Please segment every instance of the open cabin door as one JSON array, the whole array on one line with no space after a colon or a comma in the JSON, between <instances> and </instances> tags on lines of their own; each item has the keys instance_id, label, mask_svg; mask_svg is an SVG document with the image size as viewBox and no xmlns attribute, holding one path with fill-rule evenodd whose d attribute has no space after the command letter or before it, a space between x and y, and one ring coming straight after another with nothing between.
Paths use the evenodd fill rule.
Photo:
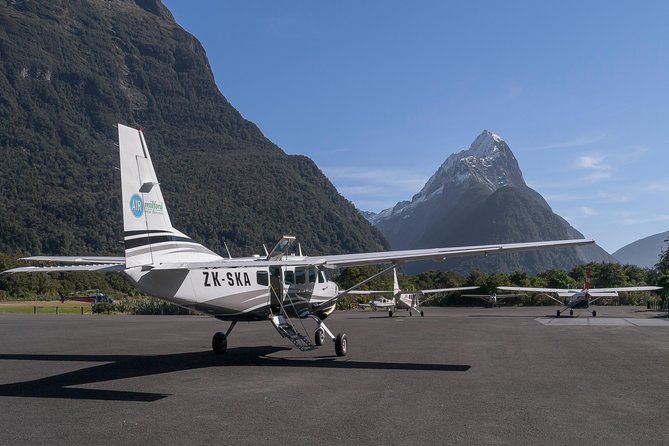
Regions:
<instances>
[{"instance_id":1,"label":"open cabin door","mask_svg":"<svg viewBox=\"0 0 669 446\"><path fill-rule=\"evenodd\" d=\"M270 308L273 313L279 310L285 294L285 288L282 268L279 266L271 266L270 269Z\"/></svg>"}]
</instances>

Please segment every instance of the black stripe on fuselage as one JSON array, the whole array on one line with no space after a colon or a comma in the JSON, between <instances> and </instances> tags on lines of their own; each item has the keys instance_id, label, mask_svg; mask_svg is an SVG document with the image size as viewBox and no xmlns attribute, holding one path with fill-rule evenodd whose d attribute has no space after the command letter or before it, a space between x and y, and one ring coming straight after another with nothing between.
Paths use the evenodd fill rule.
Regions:
<instances>
[{"instance_id":1,"label":"black stripe on fuselage","mask_svg":"<svg viewBox=\"0 0 669 446\"><path fill-rule=\"evenodd\" d=\"M187 237L182 237L171 235L165 235L161 236L150 236L126 240L124 244L126 250L140 247L150 245L166 242L183 242L197 244L197 242Z\"/></svg>"}]
</instances>

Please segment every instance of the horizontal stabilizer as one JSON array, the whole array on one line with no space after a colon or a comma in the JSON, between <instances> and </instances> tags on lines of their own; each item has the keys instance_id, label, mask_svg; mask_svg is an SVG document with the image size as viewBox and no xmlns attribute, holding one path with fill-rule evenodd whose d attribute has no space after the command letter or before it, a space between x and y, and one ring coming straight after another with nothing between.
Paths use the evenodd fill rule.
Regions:
<instances>
[{"instance_id":1,"label":"horizontal stabilizer","mask_svg":"<svg viewBox=\"0 0 669 446\"><path fill-rule=\"evenodd\" d=\"M23 258L20 260L39 261L54 262L72 264L84 263L91 264L125 264L125 257L110 257L88 256L33 256Z\"/></svg>"},{"instance_id":2,"label":"horizontal stabilizer","mask_svg":"<svg viewBox=\"0 0 669 446\"><path fill-rule=\"evenodd\" d=\"M80 272L84 271L107 272L116 272L125 270L126 268L125 264L93 264L89 265L72 265L58 266L38 267L34 266L24 267L19 267L4 271L3 273L35 272L53 272L57 273L64 272L74 272L76 271Z\"/></svg>"}]
</instances>

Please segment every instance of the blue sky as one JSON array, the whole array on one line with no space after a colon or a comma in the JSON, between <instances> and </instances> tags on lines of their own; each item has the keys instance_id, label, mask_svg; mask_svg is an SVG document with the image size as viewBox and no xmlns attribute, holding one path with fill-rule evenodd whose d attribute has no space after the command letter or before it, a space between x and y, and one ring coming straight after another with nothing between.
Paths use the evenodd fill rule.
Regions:
<instances>
[{"instance_id":1,"label":"blue sky","mask_svg":"<svg viewBox=\"0 0 669 446\"><path fill-rule=\"evenodd\" d=\"M219 88L233 106L287 153L306 155L313 159L343 195L361 209L378 211L413 197L449 155L468 147L484 128L501 136L514 152L529 186L541 193L556 212L610 253L635 240L669 229L669 24L669 2L659 1L413 1L197 1L165 0L179 24L198 38L205 48Z\"/></svg>"}]
</instances>

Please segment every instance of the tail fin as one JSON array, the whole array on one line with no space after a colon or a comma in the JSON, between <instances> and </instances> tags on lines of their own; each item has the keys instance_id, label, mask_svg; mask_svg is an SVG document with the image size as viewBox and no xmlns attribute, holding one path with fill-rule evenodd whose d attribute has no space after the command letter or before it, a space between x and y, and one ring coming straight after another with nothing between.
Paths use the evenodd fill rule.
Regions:
<instances>
[{"instance_id":1,"label":"tail fin","mask_svg":"<svg viewBox=\"0 0 669 446\"><path fill-rule=\"evenodd\" d=\"M393 292L394 294L398 294L401 291L399 286L397 274L397 268L393 268L393 275L394 279L393 288Z\"/></svg>"},{"instance_id":2,"label":"tail fin","mask_svg":"<svg viewBox=\"0 0 669 446\"><path fill-rule=\"evenodd\" d=\"M173 228L141 129L136 129L118 124L121 174L126 266L131 267L161 263L220 260L221 257L191 239L179 231Z\"/></svg>"}]
</instances>

